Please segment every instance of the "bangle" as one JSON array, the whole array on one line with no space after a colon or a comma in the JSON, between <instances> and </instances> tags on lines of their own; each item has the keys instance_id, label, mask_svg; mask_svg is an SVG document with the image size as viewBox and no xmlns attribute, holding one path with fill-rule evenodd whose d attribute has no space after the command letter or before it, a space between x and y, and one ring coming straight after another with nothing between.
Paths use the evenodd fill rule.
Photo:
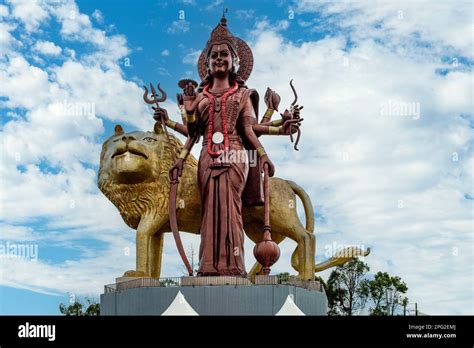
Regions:
<instances>
[{"instance_id":1,"label":"bangle","mask_svg":"<svg viewBox=\"0 0 474 348\"><path fill-rule=\"evenodd\" d=\"M260 147L256 149L258 156L261 157L265 155L266 155L266 153L263 147Z\"/></svg>"},{"instance_id":2,"label":"bangle","mask_svg":"<svg viewBox=\"0 0 474 348\"><path fill-rule=\"evenodd\" d=\"M195 112L194 114L188 114L185 108L183 107L181 111L181 115L182 115L183 122L185 121L187 123L194 123L196 120Z\"/></svg>"},{"instance_id":3,"label":"bangle","mask_svg":"<svg viewBox=\"0 0 474 348\"><path fill-rule=\"evenodd\" d=\"M184 148L183 148L181 152L178 157L178 158L183 159L185 159L187 155L190 152Z\"/></svg>"},{"instance_id":4,"label":"bangle","mask_svg":"<svg viewBox=\"0 0 474 348\"><path fill-rule=\"evenodd\" d=\"M195 113L190 115L189 113L188 115L186 111L186 122L189 123L193 123L197 120L196 119Z\"/></svg>"},{"instance_id":5,"label":"bangle","mask_svg":"<svg viewBox=\"0 0 474 348\"><path fill-rule=\"evenodd\" d=\"M283 119L277 119L279 120L272 121L270 125L273 126L281 126L283 123Z\"/></svg>"},{"instance_id":6,"label":"bangle","mask_svg":"<svg viewBox=\"0 0 474 348\"><path fill-rule=\"evenodd\" d=\"M174 130L175 130L176 125L177 123L169 119L166 121L166 125L170 128Z\"/></svg>"},{"instance_id":7,"label":"bangle","mask_svg":"<svg viewBox=\"0 0 474 348\"><path fill-rule=\"evenodd\" d=\"M279 127L269 126L268 129L268 134L273 135L279 135L280 133L280 129Z\"/></svg>"},{"instance_id":8,"label":"bangle","mask_svg":"<svg viewBox=\"0 0 474 348\"><path fill-rule=\"evenodd\" d=\"M270 120L274 112L274 110L272 108L268 108L265 113L263 117L264 118L268 118Z\"/></svg>"}]
</instances>

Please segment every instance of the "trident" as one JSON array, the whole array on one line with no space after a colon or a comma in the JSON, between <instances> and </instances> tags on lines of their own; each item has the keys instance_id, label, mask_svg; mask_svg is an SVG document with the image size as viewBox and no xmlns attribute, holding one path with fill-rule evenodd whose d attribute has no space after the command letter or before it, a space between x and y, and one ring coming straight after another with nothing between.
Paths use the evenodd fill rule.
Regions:
<instances>
[{"instance_id":1,"label":"trident","mask_svg":"<svg viewBox=\"0 0 474 348\"><path fill-rule=\"evenodd\" d=\"M143 97L144 101L148 104L155 105L157 106L152 108L155 110L162 109L159 105L159 102L163 102L167 99L167 95L165 91L160 87L160 83L157 84L157 87L161 94L159 98L154 87L152 83L150 83L151 95L151 99L148 95L149 92L146 86L143 86L145 90ZM163 116L161 115L160 119L160 123L163 130L164 130L167 140L168 144L171 144L167 128L163 120ZM173 151L171 151L172 153L173 161L175 156ZM170 148L171 150L171 145Z\"/></svg>"}]
</instances>

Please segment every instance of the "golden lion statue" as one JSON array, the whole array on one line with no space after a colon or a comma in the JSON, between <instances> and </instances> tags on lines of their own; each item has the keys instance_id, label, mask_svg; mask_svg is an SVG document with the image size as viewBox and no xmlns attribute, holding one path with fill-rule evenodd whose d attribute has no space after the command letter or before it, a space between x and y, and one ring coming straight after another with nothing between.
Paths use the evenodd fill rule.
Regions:
<instances>
[{"instance_id":1,"label":"golden lion statue","mask_svg":"<svg viewBox=\"0 0 474 348\"><path fill-rule=\"evenodd\" d=\"M126 271L124 276L148 276L159 278L161 267L164 232L170 232L168 210L168 197L170 188L169 169L173 166L171 153L179 154L183 145L173 134L168 135L172 144L169 145L161 127L156 124L153 132L143 132L139 131L124 133L121 125L116 125L115 134L105 141L102 147L98 177L98 187L117 208L126 224L136 230L136 271ZM321 264L315 265L314 215L311 200L305 191L294 182L278 178L271 178L269 183L270 189L270 221L272 228L272 239L278 244L288 236L298 244L291 258L292 267L298 272L299 279L314 280L314 273L335 266L343 264L354 257L368 254L369 250L365 252L355 247L348 248ZM177 216L179 230L192 233L199 234L200 222L200 196L197 184L197 160L190 154L187 158L179 186L177 201ZM256 243L262 240L263 232L263 207L246 207L243 212L244 228L246 235ZM306 214L306 228L299 220L296 209L296 194L301 200ZM248 274L251 279L263 269L257 262Z\"/></svg>"}]
</instances>

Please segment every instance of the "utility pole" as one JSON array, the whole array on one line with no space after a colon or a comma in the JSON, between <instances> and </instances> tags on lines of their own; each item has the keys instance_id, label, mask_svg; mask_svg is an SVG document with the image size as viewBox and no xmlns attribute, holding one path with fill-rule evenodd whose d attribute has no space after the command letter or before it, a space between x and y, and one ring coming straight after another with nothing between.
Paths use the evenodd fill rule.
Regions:
<instances>
[{"instance_id":1,"label":"utility pole","mask_svg":"<svg viewBox=\"0 0 474 348\"><path fill-rule=\"evenodd\" d=\"M191 267L194 275L194 261L195 253L193 245L191 245Z\"/></svg>"},{"instance_id":2,"label":"utility pole","mask_svg":"<svg viewBox=\"0 0 474 348\"><path fill-rule=\"evenodd\" d=\"M415 302L415 316L419 316L418 315L417 302L416 304Z\"/></svg>"}]
</instances>

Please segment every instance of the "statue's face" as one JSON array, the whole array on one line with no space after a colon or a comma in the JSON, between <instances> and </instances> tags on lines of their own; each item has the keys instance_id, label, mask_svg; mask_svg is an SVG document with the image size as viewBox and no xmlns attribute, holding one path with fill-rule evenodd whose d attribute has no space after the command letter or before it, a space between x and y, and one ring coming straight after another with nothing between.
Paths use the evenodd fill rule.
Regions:
<instances>
[{"instance_id":1,"label":"statue's face","mask_svg":"<svg viewBox=\"0 0 474 348\"><path fill-rule=\"evenodd\" d=\"M212 75L217 76L224 76L228 75L232 67L232 55L230 50L227 44L216 45L212 46L211 51L209 57L209 66Z\"/></svg>"}]
</instances>

